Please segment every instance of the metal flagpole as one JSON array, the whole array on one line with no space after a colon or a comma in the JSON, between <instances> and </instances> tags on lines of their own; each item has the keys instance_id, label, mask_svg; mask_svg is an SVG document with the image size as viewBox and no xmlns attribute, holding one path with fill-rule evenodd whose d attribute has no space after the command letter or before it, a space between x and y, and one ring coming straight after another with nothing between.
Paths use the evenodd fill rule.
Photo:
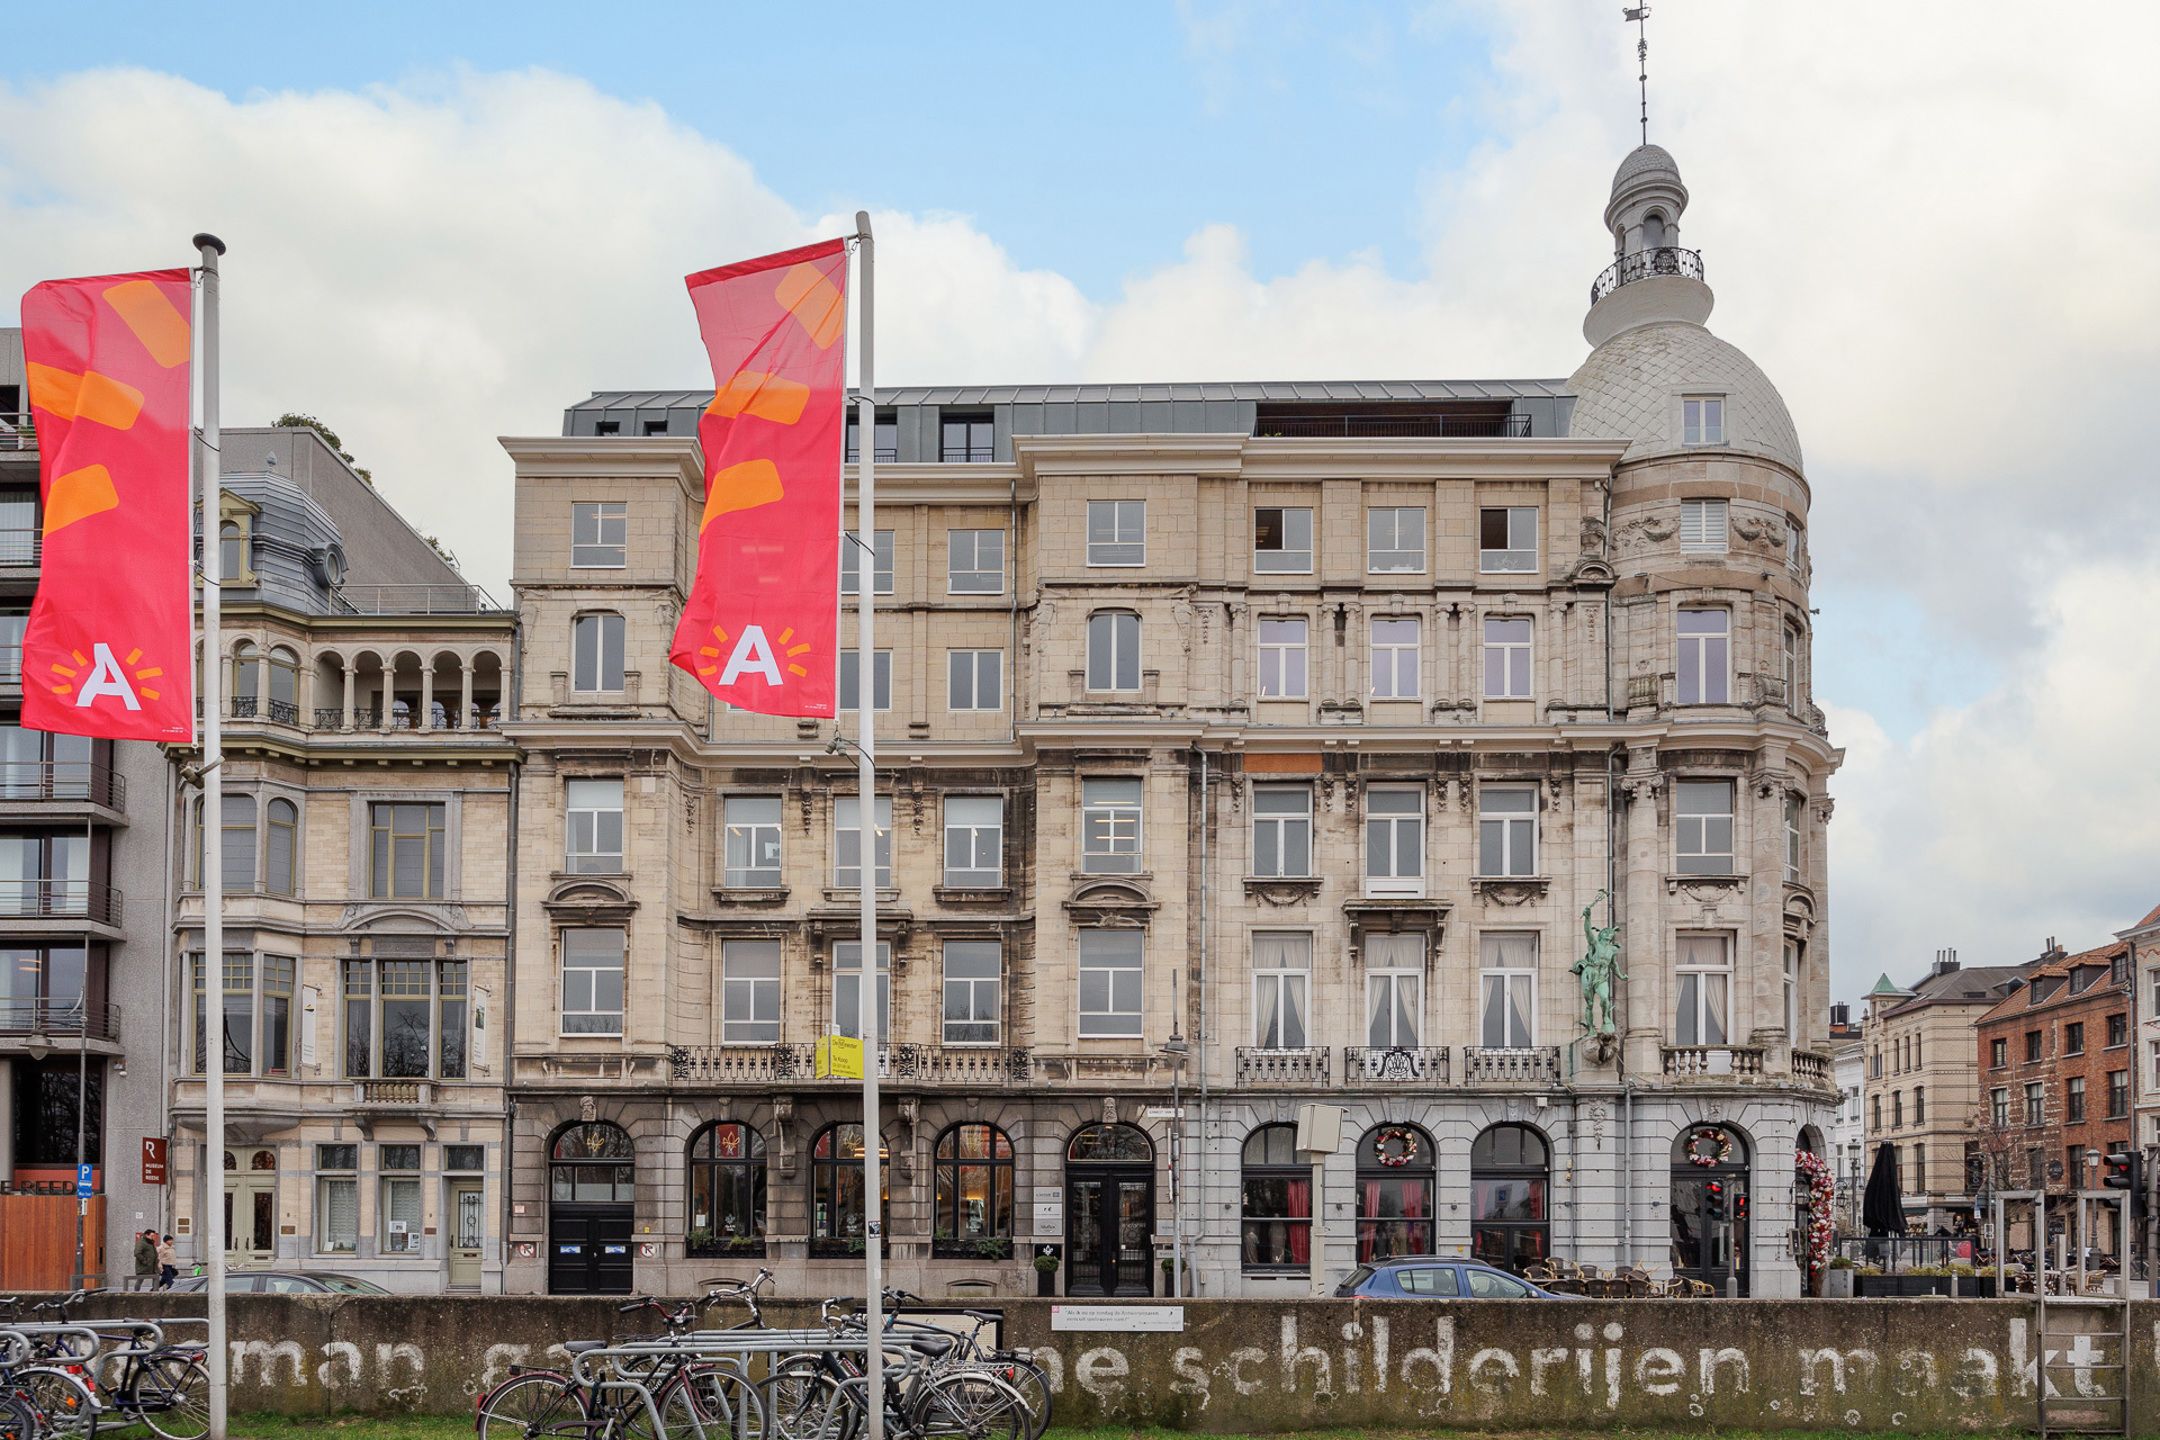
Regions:
<instances>
[{"instance_id":1,"label":"metal flagpole","mask_svg":"<svg viewBox=\"0 0 2160 1440\"><path fill-rule=\"evenodd\" d=\"M876 823L874 617L875 576L873 332L874 328L873 241L868 211L858 211L859 303L858 537L854 562L859 566L858 675L859 867L861 939L860 1031L863 1043L864 1189L867 1350L865 1355L867 1440L884 1440L882 1353L882 1179L878 1049L880 1039L878 1017Z\"/></svg>"},{"instance_id":2,"label":"metal flagpole","mask_svg":"<svg viewBox=\"0 0 2160 1440\"><path fill-rule=\"evenodd\" d=\"M82 1192L82 1167L86 1163L87 1043L90 1014L88 1008L89 989L86 969L83 992L78 1002L79 1010L75 1153L77 1169L77 1215L75 1287L87 1287L87 1256L86 1252L87 1198ZM92 890L94 833L91 820L85 818L85 848L81 881L84 891L85 915L94 915ZM94 765L86 771L86 798L92 797L89 777ZM95 754L93 741L90 746L91 754ZM56 760L54 780L58 780Z\"/></svg>"},{"instance_id":3,"label":"metal flagpole","mask_svg":"<svg viewBox=\"0 0 2160 1440\"><path fill-rule=\"evenodd\" d=\"M200 1201L207 1274L209 1440L227 1440L228 1366L226 1272L226 1227L223 1167L225 1136L222 881L221 827L222 812L221 741L222 680L219 647L221 574L218 543L218 509L220 489L219 338L219 258L227 248L216 236L205 233L193 237L201 259L200 549L198 555L202 589L201 711L202 715L202 877L204 934L201 958L204 1004L197 1042L204 1056L206 1107Z\"/></svg>"}]
</instances>

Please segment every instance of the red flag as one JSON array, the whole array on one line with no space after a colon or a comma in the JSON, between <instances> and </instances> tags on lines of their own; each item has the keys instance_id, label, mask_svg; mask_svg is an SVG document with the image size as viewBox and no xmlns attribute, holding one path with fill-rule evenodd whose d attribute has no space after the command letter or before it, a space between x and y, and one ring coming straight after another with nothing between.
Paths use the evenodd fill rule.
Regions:
<instances>
[{"instance_id":1,"label":"red flag","mask_svg":"<svg viewBox=\"0 0 2160 1440\"><path fill-rule=\"evenodd\" d=\"M748 711L777 715L831 717L835 714L841 452L844 424L845 242L837 239L688 276L687 282L714 372L716 394L698 424L707 481L695 579L672 643L671 660L720 698Z\"/></svg>"},{"instance_id":2,"label":"red flag","mask_svg":"<svg viewBox=\"0 0 2160 1440\"><path fill-rule=\"evenodd\" d=\"M31 728L100 738L192 741L194 728L189 447L190 279L186 269L48 281L33 288L22 300L22 325L29 394L40 451L43 516L42 570L22 645L23 723Z\"/></svg>"}]
</instances>

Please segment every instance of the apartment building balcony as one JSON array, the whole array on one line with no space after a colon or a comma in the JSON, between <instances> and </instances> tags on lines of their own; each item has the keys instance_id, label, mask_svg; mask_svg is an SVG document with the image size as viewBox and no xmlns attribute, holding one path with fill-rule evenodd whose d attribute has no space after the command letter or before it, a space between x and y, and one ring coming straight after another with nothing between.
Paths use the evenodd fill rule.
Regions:
<instances>
[{"instance_id":1,"label":"apartment building balcony","mask_svg":"<svg viewBox=\"0 0 2160 1440\"><path fill-rule=\"evenodd\" d=\"M1256 1086L1326 1086L1333 1082L1332 1050L1326 1046L1303 1047L1237 1047L1235 1051L1235 1073L1238 1084Z\"/></svg>"},{"instance_id":2,"label":"apartment building balcony","mask_svg":"<svg viewBox=\"0 0 2160 1440\"><path fill-rule=\"evenodd\" d=\"M499 704L491 702L467 706L435 704L422 721L408 704L393 706L386 715L381 707L356 705L349 713L339 706L317 706L306 712L296 704L278 701L259 702L243 696L230 702L229 718L241 722L257 719L318 731L363 734L375 732L405 736L415 733L495 731L504 719Z\"/></svg>"},{"instance_id":3,"label":"apartment building balcony","mask_svg":"<svg viewBox=\"0 0 2160 1440\"><path fill-rule=\"evenodd\" d=\"M125 814L127 798L125 778L109 763L81 760L27 760L0 762L0 819L49 818L58 810L84 806L105 811L115 818Z\"/></svg>"},{"instance_id":4,"label":"apartment building balcony","mask_svg":"<svg viewBox=\"0 0 2160 1440\"><path fill-rule=\"evenodd\" d=\"M1032 1079L1034 1068L1032 1051L1017 1047L967 1047L896 1044L877 1048L878 1078L905 1086L997 1089ZM815 1075L815 1045L783 1043L766 1045L674 1046L669 1051L669 1076L676 1085L850 1084L853 1080Z\"/></svg>"},{"instance_id":5,"label":"apartment building balcony","mask_svg":"<svg viewBox=\"0 0 2160 1440\"><path fill-rule=\"evenodd\" d=\"M117 939L123 920L123 894L113 886L80 880L42 879L0 880L0 931L97 930Z\"/></svg>"},{"instance_id":6,"label":"apartment building balcony","mask_svg":"<svg viewBox=\"0 0 2160 1440\"><path fill-rule=\"evenodd\" d=\"M1760 1081L1765 1075L1765 1047L1710 1045L1706 1046L1661 1046L1663 1076L1678 1080L1711 1079L1726 1081L1735 1080Z\"/></svg>"},{"instance_id":7,"label":"apartment building balcony","mask_svg":"<svg viewBox=\"0 0 2160 1440\"><path fill-rule=\"evenodd\" d=\"M1450 1050L1444 1046L1404 1046L1370 1047L1351 1046L1344 1049L1344 1083L1352 1086L1360 1084L1446 1086L1450 1081Z\"/></svg>"},{"instance_id":8,"label":"apartment building balcony","mask_svg":"<svg viewBox=\"0 0 2160 1440\"><path fill-rule=\"evenodd\" d=\"M121 1039L121 1007L114 1005L90 1005L78 1000L58 1000L41 997L0 997L0 1054L15 1053L37 1055L48 1050L71 1051L84 1041L93 1054L114 1053Z\"/></svg>"},{"instance_id":9,"label":"apartment building balcony","mask_svg":"<svg viewBox=\"0 0 2160 1440\"><path fill-rule=\"evenodd\" d=\"M34 527L11 526L0 528L0 577L18 575L27 578L35 575L41 563L42 547L42 530ZM4 442L4 436L0 436L0 442Z\"/></svg>"},{"instance_id":10,"label":"apartment building balcony","mask_svg":"<svg viewBox=\"0 0 2160 1440\"><path fill-rule=\"evenodd\" d=\"M23 648L19 641L0 644L0 694L20 697L22 686Z\"/></svg>"},{"instance_id":11,"label":"apartment building balcony","mask_svg":"<svg viewBox=\"0 0 2160 1440\"><path fill-rule=\"evenodd\" d=\"M1661 276L1670 276L1702 281L1706 278L1699 251L1677 247L1656 247L1625 255L1608 267L1595 279L1591 288L1591 301L1594 305L1624 285Z\"/></svg>"},{"instance_id":12,"label":"apartment building balcony","mask_svg":"<svg viewBox=\"0 0 2160 1440\"><path fill-rule=\"evenodd\" d=\"M1556 1046L1530 1046L1526 1047L1465 1047L1462 1083L1469 1087L1558 1085L1560 1079L1560 1049Z\"/></svg>"},{"instance_id":13,"label":"apartment building balcony","mask_svg":"<svg viewBox=\"0 0 2160 1440\"><path fill-rule=\"evenodd\" d=\"M484 588L473 584L364 584L339 586L333 596L333 605L340 614L373 616L455 615L499 613L503 611Z\"/></svg>"},{"instance_id":14,"label":"apartment building balcony","mask_svg":"<svg viewBox=\"0 0 2160 1440\"><path fill-rule=\"evenodd\" d=\"M384 1121L419 1125L432 1139L442 1111L440 1089L434 1082L424 1079L362 1079L351 1082L351 1102L348 1112L364 1135L372 1137L374 1125Z\"/></svg>"},{"instance_id":15,"label":"apartment building balcony","mask_svg":"<svg viewBox=\"0 0 2160 1440\"><path fill-rule=\"evenodd\" d=\"M1836 1090L1833 1057L1822 1053L1795 1049L1791 1054L1791 1069L1795 1080L1819 1089Z\"/></svg>"},{"instance_id":16,"label":"apartment building balcony","mask_svg":"<svg viewBox=\"0 0 2160 1440\"><path fill-rule=\"evenodd\" d=\"M1531 435L1531 418L1528 413L1514 414L1506 410L1422 411L1397 404L1364 411L1267 413L1270 407L1263 407L1254 424L1255 438L1321 438L1355 440L1374 438L1519 438Z\"/></svg>"},{"instance_id":17,"label":"apartment building balcony","mask_svg":"<svg viewBox=\"0 0 2160 1440\"><path fill-rule=\"evenodd\" d=\"M0 454L12 452L35 453L38 448L37 432L33 412L0 412Z\"/></svg>"}]
</instances>

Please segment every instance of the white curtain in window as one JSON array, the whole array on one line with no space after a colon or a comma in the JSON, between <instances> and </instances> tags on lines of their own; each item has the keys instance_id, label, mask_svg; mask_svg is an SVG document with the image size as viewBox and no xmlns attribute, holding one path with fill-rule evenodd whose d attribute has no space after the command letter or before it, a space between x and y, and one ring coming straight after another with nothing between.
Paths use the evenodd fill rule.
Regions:
<instances>
[{"instance_id":1,"label":"white curtain in window","mask_svg":"<svg viewBox=\"0 0 2160 1440\"><path fill-rule=\"evenodd\" d=\"M350 1253L354 1250L358 1227L357 1182L351 1178L327 1178L322 1181L320 1228L318 1247L320 1251Z\"/></svg>"},{"instance_id":2,"label":"white curtain in window","mask_svg":"<svg viewBox=\"0 0 2160 1440\"><path fill-rule=\"evenodd\" d=\"M1302 934L1262 934L1254 936L1256 1043L1264 1047L1296 1048L1307 1044L1307 988L1311 963L1311 936Z\"/></svg>"}]
</instances>

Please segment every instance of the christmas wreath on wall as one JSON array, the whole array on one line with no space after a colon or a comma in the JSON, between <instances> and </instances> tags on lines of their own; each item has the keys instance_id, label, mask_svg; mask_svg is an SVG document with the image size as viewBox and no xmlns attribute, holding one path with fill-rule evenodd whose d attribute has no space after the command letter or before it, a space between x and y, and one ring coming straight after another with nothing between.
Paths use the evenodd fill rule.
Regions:
<instances>
[{"instance_id":1,"label":"christmas wreath on wall","mask_svg":"<svg viewBox=\"0 0 2160 1440\"><path fill-rule=\"evenodd\" d=\"M1831 1257L1834 1236L1833 1221L1835 1186L1829 1163L1822 1157L1806 1149L1796 1152L1796 1176L1805 1188L1806 1214L1806 1254L1807 1270L1811 1279L1826 1267Z\"/></svg>"},{"instance_id":2,"label":"christmas wreath on wall","mask_svg":"<svg viewBox=\"0 0 2160 1440\"><path fill-rule=\"evenodd\" d=\"M1729 1133L1720 1127L1706 1126L1695 1129L1689 1136L1686 1147L1687 1157L1692 1164L1704 1168L1713 1168L1729 1161L1732 1153L1732 1141Z\"/></svg>"},{"instance_id":3,"label":"christmas wreath on wall","mask_svg":"<svg viewBox=\"0 0 2160 1440\"><path fill-rule=\"evenodd\" d=\"M1417 1132L1406 1127L1392 1126L1378 1130L1374 1140L1374 1158L1379 1165L1386 1168L1401 1168L1412 1163L1419 1153L1420 1145Z\"/></svg>"}]
</instances>

